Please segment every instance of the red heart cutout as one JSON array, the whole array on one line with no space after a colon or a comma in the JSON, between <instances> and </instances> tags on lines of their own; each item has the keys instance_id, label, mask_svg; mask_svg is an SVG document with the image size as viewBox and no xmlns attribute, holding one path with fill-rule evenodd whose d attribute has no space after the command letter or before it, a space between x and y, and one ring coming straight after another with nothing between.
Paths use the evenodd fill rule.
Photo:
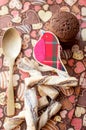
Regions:
<instances>
[{"instance_id":1,"label":"red heart cutout","mask_svg":"<svg viewBox=\"0 0 86 130\"><path fill-rule=\"evenodd\" d=\"M60 49L61 47L59 41L56 36L52 33L47 31L48 32L44 32L44 33L40 38L36 44L33 51L34 57L39 63L50 66L56 68L60 69L58 70L66 71L66 69L63 64L60 58Z\"/></svg>"},{"instance_id":2,"label":"red heart cutout","mask_svg":"<svg viewBox=\"0 0 86 130\"><path fill-rule=\"evenodd\" d=\"M76 66L74 70L76 74L77 72L78 74L86 70L85 69L85 68L82 62L80 62L80 61L76 63Z\"/></svg>"}]
</instances>

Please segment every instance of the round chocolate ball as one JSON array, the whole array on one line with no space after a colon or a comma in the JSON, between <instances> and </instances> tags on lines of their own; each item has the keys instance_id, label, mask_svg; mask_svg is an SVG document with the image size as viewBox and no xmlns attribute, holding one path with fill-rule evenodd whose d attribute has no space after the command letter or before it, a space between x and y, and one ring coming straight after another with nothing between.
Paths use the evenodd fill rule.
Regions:
<instances>
[{"instance_id":1,"label":"round chocolate ball","mask_svg":"<svg viewBox=\"0 0 86 130\"><path fill-rule=\"evenodd\" d=\"M79 30L79 22L75 15L74 15L71 13L62 11L60 12L56 12L52 17L50 21L50 25L49 30L53 32L59 39L61 42L69 42L74 40Z\"/></svg>"}]
</instances>

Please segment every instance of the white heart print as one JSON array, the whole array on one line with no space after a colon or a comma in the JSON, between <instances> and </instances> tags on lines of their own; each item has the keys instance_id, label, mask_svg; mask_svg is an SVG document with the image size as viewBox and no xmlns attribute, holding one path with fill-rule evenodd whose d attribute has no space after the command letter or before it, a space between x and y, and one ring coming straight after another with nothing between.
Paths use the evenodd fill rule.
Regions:
<instances>
[{"instance_id":1,"label":"white heart print","mask_svg":"<svg viewBox=\"0 0 86 130\"><path fill-rule=\"evenodd\" d=\"M21 9L22 7L22 3L18 0L11 0L9 4L9 8L13 9L14 8Z\"/></svg>"},{"instance_id":2,"label":"white heart print","mask_svg":"<svg viewBox=\"0 0 86 130\"><path fill-rule=\"evenodd\" d=\"M64 0L69 6L73 6L77 1L78 0Z\"/></svg>"}]
</instances>

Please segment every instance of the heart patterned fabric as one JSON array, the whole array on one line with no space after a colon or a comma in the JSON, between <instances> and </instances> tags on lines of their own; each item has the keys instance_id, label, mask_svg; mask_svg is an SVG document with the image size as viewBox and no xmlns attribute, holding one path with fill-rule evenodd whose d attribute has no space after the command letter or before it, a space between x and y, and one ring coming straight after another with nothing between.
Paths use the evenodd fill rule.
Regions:
<instances>
[{"instance_id":1,"label":"heart patterned fabric","mask_svg":"<svg viewBox=\"0 0 86 130\"><path fill-rule=\"evenodd\" d=\"M17 114L22 110L24 110L24 101L25 81L24 83L25 78L30 77L30 74L34 75L34 73L32 73L28 72L28 68L27 64L31 64L27 60L33 61L32 62L31 66L33 67L34 63L35 60L37 68L38 66L42 67L42 65L50 66L55 69L65 72L72 76L76 77L78 80L78 86L76 87L72 87L69 89L60 88L59 91L59 96L55 100L59 101L62 105L62 107L60 111L51 119L47 122L47 123L43 128L43 130L86 130L86 74L86 0L9 0L0 0L0 130L5 130L4 126L3 125L6 120L7 122L7 116L6 112L7 106L7 96L8 78L9 72L8 63L6 59L3 55L2 46L2 39L5 31L10 27L15 27L19 32L22 39L22 48L20 53L15 62L13 75L13 82L15 97L15 107L16 111L15 115L19 115ZM52 32L49 32L49 26L51 17L53 16L56 11L65 11L73 13L78 19L80 24L80 30L74 42L73 40L73 46L69 48L66 48L62 50L60 43L58 39ZM22 122L18 127L13 130L26 130L26 126L25 122ZM22 66L22 64L20 64L20 59L26 59L26 63ZM53 72L49 71L47 73L48 76L58 74ZM44 30L43 34L39 34L41 30ZM40 75L41 74L37 69L36 73ZM21 68L22 67L22 71L18 68L19 64ZM42 72L43 77L44 76L46 72ZM70 43L68 43L69 45L70 47ZM30 66L29 69L31 70ZM34 76L37 77L37 75ZM38 98L39 100L39 95Z\"/></svg>"}]
</instances>

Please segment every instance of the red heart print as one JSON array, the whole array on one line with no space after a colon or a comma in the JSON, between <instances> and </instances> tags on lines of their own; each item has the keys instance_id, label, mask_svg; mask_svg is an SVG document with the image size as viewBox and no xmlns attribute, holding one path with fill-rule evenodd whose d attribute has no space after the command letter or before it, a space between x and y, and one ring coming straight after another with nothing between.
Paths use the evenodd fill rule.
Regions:
<instances>
[{"instance_id":1,"label":"red heart print","mask_svg":"<svg viewBox=\"0 0 86 130\"><path fill-rule=\"evenodd\" d=\"M76 74L77 73L78 74L86 70L85 69L85 68L82 62L81 63L80 61L76 63L76 66L74 70Z\"/></svg>"},{"instance_id":2,"label":"red heart print","mask_svg":"<svg viewBox=\"0 0 86 130\"><path fill-rule=\"evenodd\" d=\"M62 1L63 0L56 0L57 4L60 4Z\"/></svg>"},{"instance_id":3,"label":"red heart print","mask_svg":"<svg viewBox=\"0 0 86 130\"><path fill-rule=\"evenodd\" d=\"M79 0L79 4L82 5L86 6L86 1L84 0Z\"/></svg>"},{"instance_id":4,"label":"red heart print","mask_svg":"<svg viewBox=\"0 0 86 130\"><path fill-rule=\"evenodd\" d=\"M36 38L36 31L32 31L31 34L32 37L35 38Z\"/></svg>"},{"instance_id":5,"label":"red heart print","mask_svg":"<svg viewBox=\"0 0 86 130\"><path fill-rule=\"evenodd\" d=\"M0 6L2 6L6 4L6 2L7 4L9 0L0 0Z\"/></svg>"},{"instance_id":6,"label":"red heart print","mask_svg":"<svg viewBox=\"0 0 86 130\"><path fill-rule=\"evenodd\" d=\"M47 0L47 3L51 5L51 3L52 5L54 1L52 0Z\"/></svg>"},{"instance_id":7,"label":"red heart print","mask_svg":"<svg viewBox=\"0 0 86 130\"><path fill-rule=\"evenodd\" d=\"M19 71L21 75L21 79L23 80L28 77L29 77L29 74L26 72L19 70L21 71Z\"/></svg>"},{"instance_id":8,"label":"red heart print","mask_svg":"<svg viewBox=\"0 0 86 130\"><path fill-rule=\"evenodd\" d=\"M41 6L36 5L35 7L35 11L39 12L37 11L41 10Z\"/></svg>"},{"instance_id":9,"label":"red heart print","mask_svg":"<svg viewBox=\"0 0 86 130\"><path fill-rule=\"evenodd\" d=\"M72 122L71 123L72 126L74 126L74 130L81 130L82 124L82 120L78 118L73 118Z\"/></svg>"},{"instance_id":10,"label":"red heart print","mask_svg":"<svg viewBox=\"0 0 86 130\"><path fill-rule=\"evenodd\" d=\"M14 16L12 17L16 17L19 16L19 12L16 10L14 10L10 13Z\"/></svg>"},{"instance_id":11,"label":"red heart print","mask_svg":"<svg viewBox=\"0 0 86 130\"><path fill-rule=\"evenodd\" d=\"M67 110L64 110L60 112L60 114L62 118L66 118L67 114Z\"/></svg>"},{"instance_id":12,"label":"red heart print","mask_svg":"<svg viewBox=\"0 0 86 130\"><path fill-rule=\"evenodd\" d=\"M70 65L72 67L74 64L74 59L72 59L68 60L69 67Z\"/></svg>"},{"instance_id":13,"label":"red heart print","mask_svg":"<svg viewBox=\"0 0 86 130\"><path fill-rule=\"evenodd\" d=\"M75 109L71 109L73 110L69 111L68 116L69 119L71 120L73 116L74 112Z\"/></svg>"},{"instance_id":14,"label":"red heart print","mask_svg":"<svg viewBox=\"0 0 86 130\"><path fill-rule=\"evenodd\" d=\"M24 52L27 57L31 57L32 50L30 49L25 50Z\"/></svg>"},{"instance_id":15,"label":"red heart print","mask_svg":"<svg viewBox=\"0 0 86 130\"><path fill-rule=\"evenodd\" d=\"M29 8L30 4L29 2L25 2L24 5L22 12L21 10L22 13L26 12Z\"/></svg>"},{"instance_id":16,"label":"red heart print","mask_svg":"<svg viewBox=\"0 0 86 130\"><path fill-rule=\"evenodd\" d=\"M75 96L73 95L69 97L70 102L73 103L75 102Z\"/></svg>"},{"instance_id":17,"label":"red heart print","mask_svg":"<svg viewBox=\"0 0 86 130\"><path fill-rule=\"evenodd\" d=\"M60 58L60 45L59 41L55 35L52 33L47 31L45 32L44 33L40 38L36 44L33 50L34 57L39 63L50 66L56 68L60 69L58 70L66 71L66 69L63 64Z\"/></svg>"}]
</instances>

